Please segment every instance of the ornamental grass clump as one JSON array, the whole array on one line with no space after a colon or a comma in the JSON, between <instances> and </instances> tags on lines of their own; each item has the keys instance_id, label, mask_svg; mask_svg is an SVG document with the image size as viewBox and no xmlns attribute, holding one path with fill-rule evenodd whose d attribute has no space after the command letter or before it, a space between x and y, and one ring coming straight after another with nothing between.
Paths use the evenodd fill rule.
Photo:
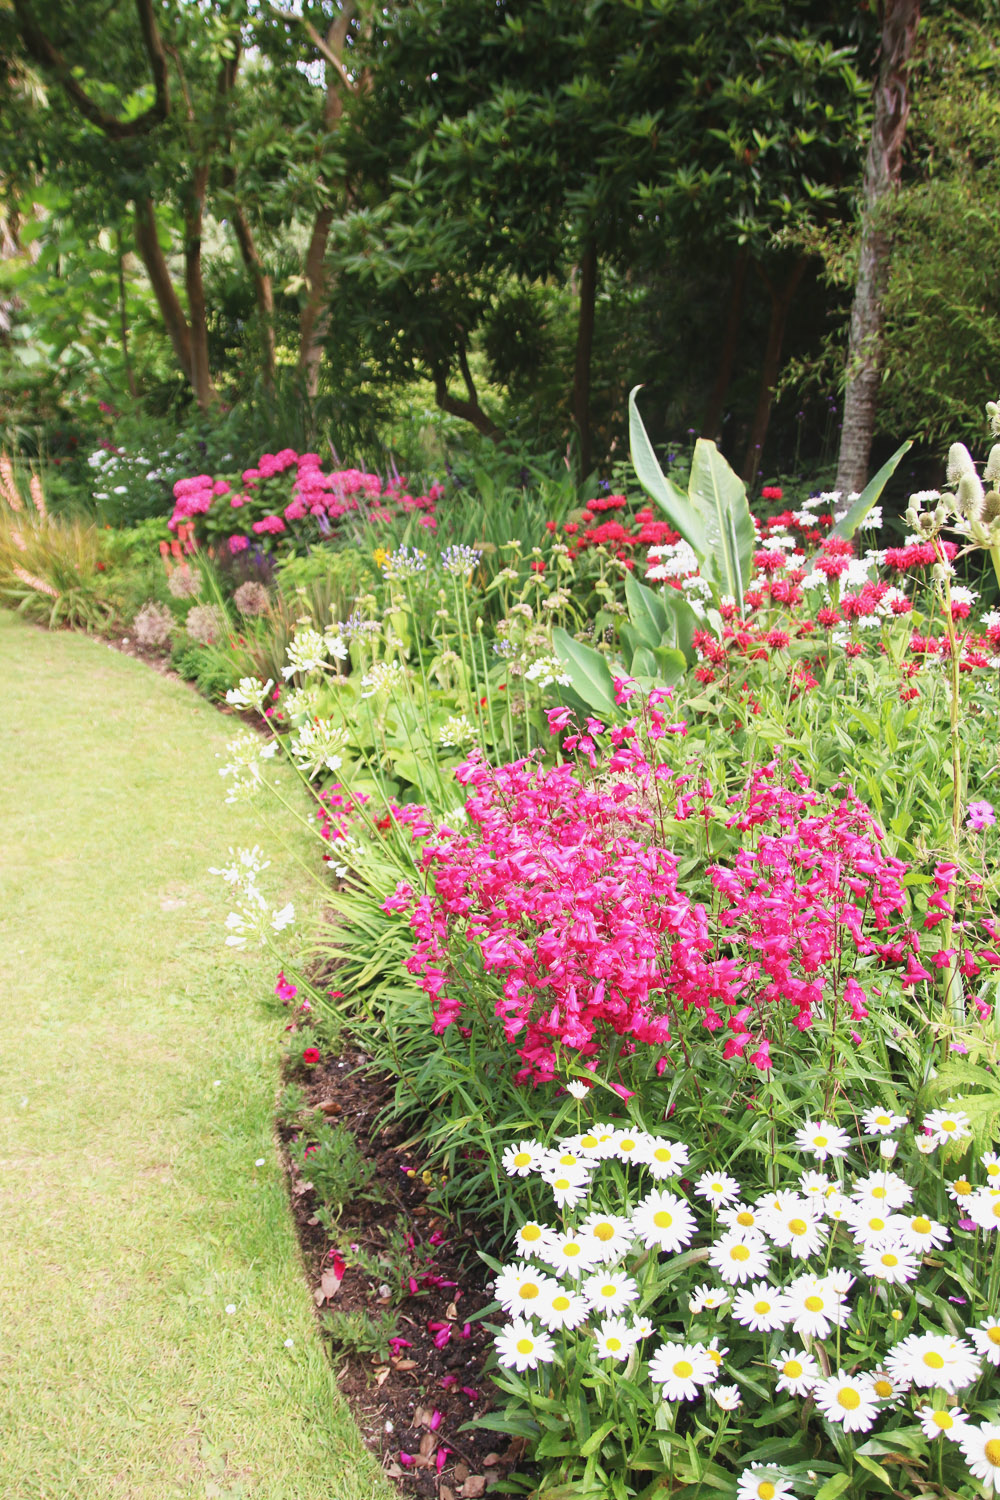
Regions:
<instances>
[{"instance_id":1,"label":"ornamental grass clump","mask_svg":"<svg viewBox=\"0 0 1000 1500\"><path fill-rule=\"evenodd\" d=\"M496 1303L509 1320L496 1330L497 1385L508 1399L503 1413L482 1419L496 1429L525 1439L542 1473L538 1491L622 1497L657 1494L814 1497L914 1494L945 1497L1000 1491L1000 1282L992 1237L1000 1225L1000 1164L994 1152L981 1156L980 1183L953 1179L942 1150L965 1151L971 1134L968 1116L953 1106L926 1114L918 1131L891 1108L872 1108L845 1128L829 1120L806 1120L779 1153L787 1171L761 1191L695 1158L684 1143L631 1125L594 1121L546 1146L533 1138L511 1141L500 1164L533 1208L516 1230L513 1258L494 1266Z\"/></svg>"},{"instance_id":2,"label":"ornamental grass clump","mask_svg":"<svg viewBox=\"0 0 1000 1500\"><path fill-rule=\"evenodd\" d=\"M718 1033L724 1059L746 1059L763 1075L772 1068L772 1047L793 1048L795 1034L819 1026L846 1039L867 1017L872 978L901 966L919 941L906 922L905 865L882 851L881 833L867 809L849 790L822 798L793 766L787 786L777 761L751 771L737 811L719 819L733 854L712 864L698 886L679 842L672 847L667 821L689 795L684 779L631 758L626 774L584 780L569 763L547 769L532 759L493 769L473 757L455 773L466 789L467 830L443 829L422 851L427 890L413 902L411 924L417 941L408 968L432 1003L435 1033L479 1019L501 1034L521 1062L516 1079L537 1084L559 1075L597 1071L613 1084L639 1049L648 1047L657 1072L684 1065L700 1031ZM407 886L386 904L395 910L412 900ZM721 814L701 788L702 816Z\"/></svg>"}]
</instances>

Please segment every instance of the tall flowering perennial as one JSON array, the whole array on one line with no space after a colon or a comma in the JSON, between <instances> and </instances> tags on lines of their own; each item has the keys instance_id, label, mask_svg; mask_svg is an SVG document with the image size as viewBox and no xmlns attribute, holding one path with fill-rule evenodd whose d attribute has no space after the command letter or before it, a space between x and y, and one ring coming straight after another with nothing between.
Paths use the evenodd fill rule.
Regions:
<instances>
[{"instance_id":1,"label":"tall flowering perennial","mask_svg":"<svg viewBox=\"0 0 1000 1500\"><path fill-rule=\"evenodd\" d=\"M984 1154L985 1182L952 1181L929 1157L940 1145L969 1140L969 1118L954 1106L925 1115L920 1133L907 1140L905 1117L876 1107L862 1117L858 1136L827 1120L805 1121L785 1147L804 1162L799 1176L754 1196L726 1172L698 1169L686 1144L627 1124L595 1121L547 1146L533 1138L512 1141L502 1155L501 1169L531 1189L536 1204L550 1194L557 1220L542 1211L520 1224L511 1261L495 1265L495 1302L509 1320L496 1333L497 1384L510 1399L491 1427L528 1436L545 1471L541 1490L556 1482L591 1493L624 1494L620 1479L667 1474L666 1490L696 1486L740 1497L813 1497L825 1480L843 1494L854 1471L862 1485L849 1493L916 1493L946 1497L973 1478L987 1496L1000 1489L1000 1428L994 1420L1000 1388L1000 1323L997 1276L977 1278L969 1265L1000 1227L1000 1164L994 1153ZM874 1490L857 1449L877 1426L886 1438L874 1450L884 1467ZM911 1171L896 1159L903 1146Z\"/></svg>"},{"instance_id":2,"label":"tall flowering perennial","mask_svg":"<svg viewBox=\"0 0 1000 1500\"><path fill-rule=\"evenodd\" d=\"M522 1061L518 1081L552 1079L564 1051L593 1071L646 1044L659 1050L662 1069L673 1047L685 1047L685 1015L726 1036L725 1056L748 1058L763 1073L771 1067L770 1044L792 1027L807 1030L821 1014L831 1026L863 1021L868 995L851 971L857 956L898 965L916 940L905 925L904 865L881 852L879 831L866 808L849 792L825 804L799 772L795 788L785 787L774 763L752 774L743 809L727 820L744 842L732 863L713 865L708 872L716 893L711 909L681 887L678 858L666 844L656 799L685 797L684 780L660 766L655 774L633 759L627 776L600 775L586 784L568 763L547 770L530 759L492 769L473 756L455 773L466 788L468 826L459 833L445 828L422 851L429 889L415 901L411 922L417 940L408 967L433 1004L435 1033L461 1021L471 992L483 996L479 965L490 981L485 992L505 1037Z\"/></svg>"}]
</instances>

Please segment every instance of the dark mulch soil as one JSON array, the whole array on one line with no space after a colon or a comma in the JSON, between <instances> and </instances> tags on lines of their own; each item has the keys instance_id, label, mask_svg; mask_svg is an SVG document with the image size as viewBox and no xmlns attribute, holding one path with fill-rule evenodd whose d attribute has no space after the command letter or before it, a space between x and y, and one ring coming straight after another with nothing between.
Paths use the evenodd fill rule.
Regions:
<instances>
[{"instance_id":1,"label":"dark mulch soil","mask_svg":"<svg viewBox=\"0 0 1000 1500\"><path fill-rule=\"evenodd\" d=\"M308 1079L296 1074L316 1115L347 1126L377 1171L368 1197L349 1204L337 1221L337 1246L345 1266L339 1286L334 1249L316 1214L316 1193L298 1171L288 1149L297 1131L284 1127L280 1132L293 1210L306 1270L321 1321L326 1311L359 1312L394 1320L399 1334L409 1344L390 1353L355 1355L334 1349L339 1382L368 1448L380 1455L386 1472L409 1494L455 1500L482 1495L508 1474L520 1456L521 1444L472 1424L492 1407L490 1381L482 1376L490 1335L473 1317L492 1300L485 1278L487 1269L475 1254L476 1236L471 1226L459 1232L428 1205L421 1160L402 1145L403 1130L391 1124L377 1129L374 1121L391 1097L391 1084L368 1071L364 1055L351 1052L308 1069ZM412 1264L373 1276L351 1261L358 1252L379 1253L386 1243L380 1228L400 1221L413 1237ZM415 1277L416 1293L402 1285L408 1275Z\"/></svg>"}]
</instances>

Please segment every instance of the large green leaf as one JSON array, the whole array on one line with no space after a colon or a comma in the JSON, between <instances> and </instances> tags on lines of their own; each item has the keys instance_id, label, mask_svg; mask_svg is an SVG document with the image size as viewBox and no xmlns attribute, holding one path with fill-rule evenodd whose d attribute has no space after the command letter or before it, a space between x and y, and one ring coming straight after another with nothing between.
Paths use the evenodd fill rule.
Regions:
<instances>
[{"instance_id":1,"label":"large green leaf","mask_svg":"<svg viewBox=\"0 0 1000 1500\"><path fill-rule=\"evenodd\" d=\"M613 677L605 659L598 651L577 641L562 628L556 627L552 633L553 645L560 660L566 668L573 688L583 701L596 712L612 718L618 717L618 707L615 702Z\"/></svg>"},{"instance_id":2,"label":"large green leaf","mask_svg":"<svg viewBox=\"0 0 1000 1500\"><path fill-rule=\"evenodd\" d=\"M902 458L912 446L912 440L907 440L899 448L871 479L852 506L841 520L832 530L831 535L850 539L878 500L887 481L891 477Z\"/></svg>"},{"instance_id":3,"label":"large green leaf","mask_svg":"<svg viewBox=\"0 0 1000 1500\"><path fill-rule=\"evenodd\" d=\"M624 580L632 630L621 626L620 633L634 651L638 643L637 637L651 649L658 646L677 647L684 655L689 665L697 658L692 643L694 631L698 628L698 619L684 595L672 587L659 593L647 588L629 572Z\"/></svg>"},{"instance_id":4,"label":"large green leaf","mask_svg":"<svg viewBox=\"0 0 1000 1500\"><path fill-rule=\"evenodd\" d=\"M689 484L690 499L699 511L706 541L702 571L721 591L740 602L751 575L752 558L757 539L747 500L745 485L732 469L713 442L699 437L696 443Z\"/></svg>"},{"instance_id":5,"label":"large green leaf","mask_svg":"<svg viewBox=\"0 0 1000 1500\"><path fill-rule=\"evenodd\" d=\"M629 425L631 456L636 475L643 488L656 502L673 528L678 531L700 557L704 557L706 552L706 539L701 518L688 499L661 470L637 408L636 395L641 386L635 386L629 395Z\"/></svg>"}]
</instances>

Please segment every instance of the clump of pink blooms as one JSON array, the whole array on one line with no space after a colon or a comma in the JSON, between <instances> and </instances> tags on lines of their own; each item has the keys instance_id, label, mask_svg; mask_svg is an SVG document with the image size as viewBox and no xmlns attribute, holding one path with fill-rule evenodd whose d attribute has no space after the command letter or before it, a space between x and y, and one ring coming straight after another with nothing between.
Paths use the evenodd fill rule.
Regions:
<instances>
[{"instance_id":1,"label":"clump of pink blooms","mask_svg":"<svg viewBox=\"0 0 1000 1500\"><path fill-rule=\"evenodd\" d=\"M612 1066L642 1043L657 1049L660 1072L695 1024L721 1036L726 1057L747 1057L763 1073L772 1066L771 1046L790 1026L807 1031L822 1016L830 1026L856 1027L866 1018L869 995L853 972L857 957L867 957L866 984L881 964L900 965L919 943L906 921L905 865L882 852L880 829L853 792L822 799L796 769L786 786L777 763L754 769L725 824L742 836L735 858L708 868L712 900L695 900L681 876L679 858L667 844L659 808L665 795L689 805L685 779L663 765L653 768L633 755L619 778L608 774L586 781L567 763L548 769L532 758L494 769L472 757L456 773L467 789L468 831L444 830L422 850L428 890L417 898L406 885L384 904L389 911L409 907L416 942L408 967L432 1002L436 1033L462 1021L481 964L495 1016L521 1061L518 1081L551 1079L571 1063L595 1070L606 1057ZM712 816L711 788L701 787L701 816Z\"/></svg>"},{"instance_id":2,"label":"clump of pink blooms","mask_svg":"<svg viewBox=\"0 0 1000 1500\"><path fill-rule=\"evenodd\" d=\"M168 525L174 531L181 522L195 518L205 530L204 518L212 515L212 531L227 533L229 550L235 554L262 540L296 534L311 527L324 537L343 516L360 511L374 523L388 523L405 514L418 513L421 524L432 531L436 528L435 507L445 488L435 483L424 494L414 495L407 490L405 477L394 475L387 479L355 469L324 470L318 454L285 449L261 456L256 465L226 479L203 474L179 480L174 487L175 507Z\"/></svg>"}]
</instances>

